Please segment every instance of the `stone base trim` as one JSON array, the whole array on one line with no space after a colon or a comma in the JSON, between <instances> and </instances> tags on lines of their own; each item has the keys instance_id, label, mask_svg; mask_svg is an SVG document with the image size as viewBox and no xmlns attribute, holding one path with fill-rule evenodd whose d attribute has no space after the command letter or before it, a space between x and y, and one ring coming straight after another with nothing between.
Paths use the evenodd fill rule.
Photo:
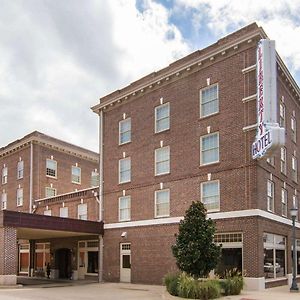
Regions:
<instances>
[{"instance_id":1,"label":"stone base trim","mask_svg":"<svg viewBox=\"0 0 300 300\"><path fill-rule=\"evenodd\" d=\"M3 285L16 285L17 283L17 276L15 275L0 275L0 286Z\"/></svg>"},{"instance_id":2,"label":"stone base trim","mask_svg":"<svg viewBox=\"0 0 300 300\"><path fill-rule=\"evenodd\" d=\"M260 291L265 289L265 278L263 277L256 278L250 277L244 277L245 285L244 290L251 291Z\"/></svg>"}]
</instances>

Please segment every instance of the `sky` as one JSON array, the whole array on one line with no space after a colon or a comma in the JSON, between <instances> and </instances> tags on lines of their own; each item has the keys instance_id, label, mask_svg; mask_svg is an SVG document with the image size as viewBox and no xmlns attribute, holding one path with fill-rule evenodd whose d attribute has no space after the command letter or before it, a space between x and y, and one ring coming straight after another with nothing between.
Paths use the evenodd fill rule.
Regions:
<instances>
[{"instance_id":1,"label":"sky","mask_svg":"<svg viewBox=\"0 0 300 300\"><path fill-rule=\"evenodd\" d=\"M300 81L300 0L173 0L0 0L0 148L36 130L71 143L96 151L98 150L98 118L89 108L99 102L99 98L136 80L142 76L162 68L174 61L196 50L201 49L215 42L221 37L253 22L263 27L269 37L276 40L276 49L299 85Z\"/></svg>"}]
</instances>

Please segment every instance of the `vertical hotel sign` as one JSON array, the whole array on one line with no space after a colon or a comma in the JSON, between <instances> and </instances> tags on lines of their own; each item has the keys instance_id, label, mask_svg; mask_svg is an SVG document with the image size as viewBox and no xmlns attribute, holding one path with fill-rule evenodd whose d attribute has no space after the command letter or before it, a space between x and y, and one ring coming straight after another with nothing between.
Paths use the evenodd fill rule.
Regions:
<instances>
[{"instance_id":1,"label":"vertical hotel sign","mask_svg":"<svg viewBox=\"0 0 300 300\"><path fill-rule=\"evenodd\" d=\"M276 62L275 41L263 39L259 41L257 48L256 74L257 84L257 130L255 140L252 146L252 155L253 159L261 158L265 156L270 156L274 150L284 145L285 139L285 135L284 128L280 128L277 119L277 112L278 102L276 80Z\"/></svg>"}]
</instances>

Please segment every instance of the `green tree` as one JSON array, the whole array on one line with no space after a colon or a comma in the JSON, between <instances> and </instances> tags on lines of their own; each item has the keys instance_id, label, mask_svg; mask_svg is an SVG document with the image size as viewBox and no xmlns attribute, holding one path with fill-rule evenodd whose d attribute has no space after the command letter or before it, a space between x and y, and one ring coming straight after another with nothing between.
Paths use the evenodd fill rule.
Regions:
<instances>
[{"instance_id":1,"label":"green tree","mask_svg":"<svg viewBox=\"0 0 300 300\"><path fill-rule=\"evenodd\" d=\"M178 268L182 271L184 271L196 278L203 277L207 277L210 271L216 267L220 256L220 246L218 246L214 243L213 239L215 231L215 224L213 220L206 218L206 210L202 202L193 202L189 209L186 212L184 219L180 221L179 228L179 232L176 236L176 244L172 246L172 252L176 259Z\"/></svg>"}]
</instances>

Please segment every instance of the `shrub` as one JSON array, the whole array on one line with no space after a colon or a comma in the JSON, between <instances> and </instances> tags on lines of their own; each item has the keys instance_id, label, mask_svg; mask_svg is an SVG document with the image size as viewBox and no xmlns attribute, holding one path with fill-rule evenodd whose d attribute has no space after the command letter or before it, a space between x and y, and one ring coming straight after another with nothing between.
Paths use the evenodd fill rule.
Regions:
<instances>
[{"instance_id":1,"label":"shrub","mask_svg":"<svg viewBox=\"0 0 300 300\"><path fill-rule=\"evenodd\" d=\"M199 292L198 295L198 299L206 300L210 299L214 299L219 298L221 294L221 290L219 282L216 280L206 280L208 281L203 281L199 283L199 287L198 288Z\"/></svg>"},{"instance_id":2,"label":"shrub","mask_svg":"<svg viewBox=\"0 0 300 300\"><path fill-rule=\"evenodd\" d=\"M225 295L239 295L242 289L243 289L244 283L243 277L241 271L240 273L237 269L233 269L226 272L225 273L225 278L222 282L221 280L221 285Z\"/></svg>"},{"instance_id":3,"label":"shrub","mask_svg":"<svg viewBox=\"0 0 300 300\"><path fill-rule=\"evenodd\" d=\"M172 295L174 296L178 296L178 287L179 273L170 273L166 275L165 275L164 279L164 283L168 292Z\"/></svg>"}]
</instances>

